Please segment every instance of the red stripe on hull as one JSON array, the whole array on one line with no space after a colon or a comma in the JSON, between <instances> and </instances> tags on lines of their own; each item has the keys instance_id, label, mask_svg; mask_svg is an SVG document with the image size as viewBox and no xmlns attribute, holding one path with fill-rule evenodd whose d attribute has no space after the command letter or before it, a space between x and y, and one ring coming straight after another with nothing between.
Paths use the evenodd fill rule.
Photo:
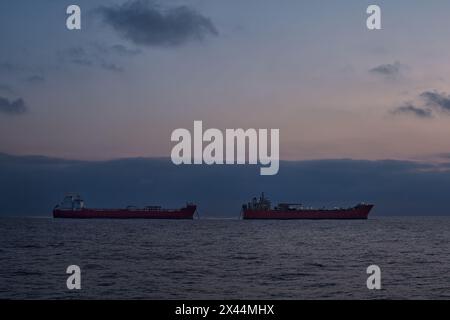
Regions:
<instances>
[{"instance_id":1,"label":"red stripe on hull","mask_svg":"<svg viewBox=\"0 0 450 320\"><path fill-rule=\"evenodd\" d=\"M360 205L353 208L329 210L309 210L305 209L301 210L284 211L278 210L249 210L247 209L243 211L243 219L267 219L290 220L294 219L323 220L333 220L337 219L350 220L358 220L367 219L370 212L374 205Z\"/></svg>"},{"instance_id":2,"label":"red stripe on hull","mask_svg":"<svg viewBox=\"0 0 450 320\"><path fill-rule=\"evenodd\" d=\"M157 210L132 209L134 210L122 209L90 209L68 210L55 209L53 212L53 217L56 218L88 219L192 219L196 210L196 206L192 205L178 210L169 210L165 209Z\"/></svg>"}]
</instances>

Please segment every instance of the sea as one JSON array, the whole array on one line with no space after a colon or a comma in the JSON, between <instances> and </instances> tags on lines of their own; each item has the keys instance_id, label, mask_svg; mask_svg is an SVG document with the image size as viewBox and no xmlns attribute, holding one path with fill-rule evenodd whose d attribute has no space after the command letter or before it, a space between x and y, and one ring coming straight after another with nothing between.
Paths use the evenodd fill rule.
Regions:
<instances>
[{"instance_id":1,"label":"sea","mask_svg":"<svg viewBox=\"0 0 450 320\"><path fill-rule=\"evenodd\" d=\"M365 221L254 221L231 219L208 219L179 221L171 220L70 220L46 218L0 218L0 299L276 299L450 299L450 217L375 217ZM69 276L66 272L69 265L78 265L81 271L81 289L69 290L66 283ZM381 289L367 289L367 268L372 265L379 266Z\"/></svg>"}]
</instances>

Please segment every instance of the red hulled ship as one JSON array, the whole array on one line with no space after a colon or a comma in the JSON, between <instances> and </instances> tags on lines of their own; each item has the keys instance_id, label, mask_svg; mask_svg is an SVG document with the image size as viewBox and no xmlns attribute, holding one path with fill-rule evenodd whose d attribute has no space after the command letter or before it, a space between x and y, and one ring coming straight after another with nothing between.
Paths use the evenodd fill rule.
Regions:
<instances>
[{"instance_id":1,"label":"red hulled ship","mask_svg":"<svg viewBox=\"0 0 450 320\"><path fill-rule=\"evenodd\" d=\"M300 219L322 220L329 219L367 219L373 205L362 203L350 208L343 208L317 209L305 207L301 204L287 203L281 203L272 209L270 199L266 199L263 192L259 199L253 198L252 202L243 205L242 212L242 219L277 219L281 220Z\"/></svg>"},{"instance_id":2,"label":"red hulled ship","mask_svg":"<svg viewBox=\"0 0 450 320\"><path fill-rule=\"evenodd\" d=\"M196 205L188 203L185 207L178 209L165 209L159 206L148 206L143 208L139 208L132 206L122 209L103 209L85 208L84 202L78 194L67 194L62 203L54 208L53 213L53 218L65 218L88 219L171 219L192 219L196 211Z\"/></svg>"}]
</instances>

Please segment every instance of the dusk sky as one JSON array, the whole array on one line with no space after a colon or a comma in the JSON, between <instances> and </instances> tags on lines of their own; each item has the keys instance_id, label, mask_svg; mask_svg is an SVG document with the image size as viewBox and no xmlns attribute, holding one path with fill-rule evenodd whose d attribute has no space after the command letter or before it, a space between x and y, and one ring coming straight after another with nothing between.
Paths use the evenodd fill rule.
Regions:
<instances>
[{"instance_id":1,"label":"dusk sky","mask_svg":"<svg viewBox=\"0 0 450 320\"><path fill-rule=\"evenodd\" d=\"M170 135L175 128L192 128L194 120L203 120L205 128L280 128L280 158L287 160L342 158L367 159L435 160L450 152L450 44L447 40L450 33L450 1L375 1L382 9L382 30L370 31L366 28L366 7L374 1L283 1L283 7L276 1L217 1L207 0L150 2L138 1L39 1L39 6L34 2L17 0L0 2L0 152L21 155L33 154L74 159L97 160L130 157L168 157L172 146ZM76 3L82 8L82 31L66 30L66 7Z\"/></svg>"}]
</instances>

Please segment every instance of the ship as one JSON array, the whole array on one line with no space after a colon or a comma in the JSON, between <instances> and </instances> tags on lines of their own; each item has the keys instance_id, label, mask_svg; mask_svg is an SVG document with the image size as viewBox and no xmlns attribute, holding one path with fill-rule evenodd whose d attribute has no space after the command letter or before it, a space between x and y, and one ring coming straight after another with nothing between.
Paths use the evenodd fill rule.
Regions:
<instances>
[{"instance_id":1,"label":"ship","mask_svg":"<svg viewBox=\"0 0 450 320\"><path fill-rule=\"evenodd\" d=\"M53 211L53 218L60 218L85 219L193 219L197 209L196 205L192 203L187 203L186 206L179 209L166 209L159 206L148 206L141 208L131 206L121 209L110 209L88 208L85 207L83 199L77 194L67 194L61 204L56 205Z\"/></svg>"},{"instance_id":2,"label":"ship","mask_svg":"<svg viewBox=\"0 0 450 320\"><path fill-rule=\"evenodd\" d=\"M242 219L258 219L262 220L267 219L290 220L297 219L320 220L333 220L337 219L348 220L363 220L368 218L370 212L374 206L371 204L361 203L355 206L347 208L316 208L306 207L298 203L280 203L272 209L271 201L262 193L259 199L253 197L252 201L242 206Z\"/></svg>"}]
</instances>

